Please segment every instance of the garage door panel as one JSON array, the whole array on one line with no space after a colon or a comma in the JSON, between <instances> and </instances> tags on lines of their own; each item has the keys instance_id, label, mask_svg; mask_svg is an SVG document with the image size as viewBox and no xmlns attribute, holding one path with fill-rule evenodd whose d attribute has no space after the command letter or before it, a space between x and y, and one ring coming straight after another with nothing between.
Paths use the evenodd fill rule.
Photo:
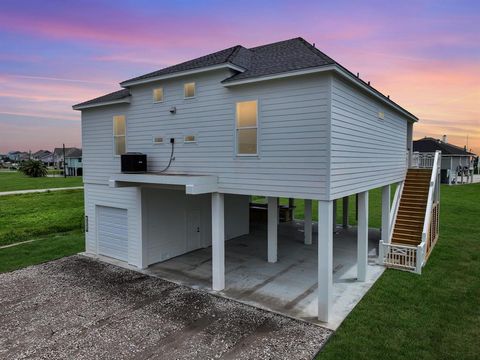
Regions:
<instances>
[{"instance_id":1,"label":"garage door panel","mask_svg":"<svg viewBox=\"0 0 480 360\"><path fill-rule=\"evenodd\" d=\"M128 227L127 222L128 218L126 209L102 206L97 206L97 228L98 250L99 254L125 261L128 261Z\"/></svg>"}]
</instances>

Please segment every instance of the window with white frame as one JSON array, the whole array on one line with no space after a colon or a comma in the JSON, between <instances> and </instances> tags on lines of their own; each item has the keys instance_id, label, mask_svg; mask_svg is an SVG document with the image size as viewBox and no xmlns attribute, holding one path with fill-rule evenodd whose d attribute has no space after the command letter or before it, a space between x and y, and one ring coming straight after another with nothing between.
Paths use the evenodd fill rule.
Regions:
<instances>
[{"instance_id":1,"label":"window with white frame","mask_svg":"<svg viewBox=\"0 0 480 360\"><path fill-rule=\"evenodd\" d=\"M114 148L114 155L120 155L126 153L126 119L124 115L113 116L113 126Z\"/></svg>"},{"instance_id":2,"label":"window with white frame","mask_svg":"<svg viewBox=\"0 0 480 360\"><path fill-rule=\"evenodd\" d=\"M153 101L156 103L163 102L164 95L163 88L156 88L154 89L153 90Z\"/></svg>"},{"instance_id":3,"label":"window with white frame","mask_svg":"<svg viewBox=\"0 0 480 360\"><path fill-rule=\"evenodd\" d=\"M236 133L237 155L257 155L257 140L258 120L257 101L251 101L237 102L236 107Z\"/></svg>"},{"instance_id":4,"label":"window with white frame","mask_svg":"<svg viewBox=\"0 0 480 360\"><path fill-rule=\"evenodd\" d=\"M196 141L196 136L194 135L185 135L184 138L184 143L195 143Z\"/></svg>"},{"instance_id":5,"label":"window with white frame","mask_svg":"<svg viewBox=\"0 0 480 360\"><path fill-rule=\"evenodd\" d=\"M184 86L184 99L193 98L195 97L196 88L195 90L195 83L193 82L189 82L191 83L185 83Z\"/></svg>"}]
</instances>

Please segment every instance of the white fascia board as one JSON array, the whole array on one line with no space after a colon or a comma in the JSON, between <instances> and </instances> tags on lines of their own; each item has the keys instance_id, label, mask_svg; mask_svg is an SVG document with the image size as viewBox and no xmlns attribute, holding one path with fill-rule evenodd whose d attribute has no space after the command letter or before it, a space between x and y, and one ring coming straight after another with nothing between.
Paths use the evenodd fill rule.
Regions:
<instances>
[{"instance_id":1,"label":"white fascia board","mask_svg":"<svg viewBox=\"0 0 480 360\"><path fill-rule=\"evenodd\" d=\"M334 70L335 66L333 65L328 65L324 66L318 67L308 69L298 70L276 74L271 75L263 76L241 80L233 81L222 83L223 87L228 87L258 82L279 79L289 77L322 72L330 71Z\"/></svg>"},{"instance_id":2,"label":"white fascia board","mask_svg":"<svg viewBox=\"0 0 480 360\"><path fill-rule=\"evenodd\" d=\"M418 122L418 118L407 112L399 106L394 103L393 101L378 93L369 86L365 84L353 75L336 65L327 65L304 70L299 70L281 73L272 75L253 78L228 82L221 84L225 87L229 87L271 80L303 75L323 72L334 71L351 82L364 90L382 102L400 112L414 122Z\"/></svg>"},{"instance_id":3,"label":"white fascia board","mask_svg":"<svg viewBox=\"0 0 480 360\"><path fill-rule=\"evenodd\" d=\"M124 103L129 103L131 102L131 98L129 95L128 97L121 99L111 101L95 103L91 104L79 105L72 106L73 110L80 110L92 108L96 107L112 105Z\"/></svg>"},{"instance_id":4,"label":"white fascia board","mask_svg":"<svg viewBox=\"0 0 480 360\"><path fill-rule=\"evenodd\" d=\"M148 83L156 81L178 77L191 75L204 72L216 70L220 69L229 68L236 71L243 72L245 71L245 69L236 65L229 63L222 64L216 65L191 70L176 72L169 74L159 75L159 76L142 79L130 81L126 81L119 84L125 88L132 86L137 85Z\"/></svg>"},{"instance_id":5,"label":"white fascia board","mask_svg":"<svg viewBox=\"0 0 480 360\"><path fill-rule=\"evenodd\" d=\"M214 192L218 191L218 180L217 176L205 175L194 175L172 174L147 173L135 174L121 173L123 174L114 174L110 177L109 182L110 187L118 187L125 186L129 183L133 186L139 186L148 184L151 185L179 186L184 186L187 194L201 194Z\"/></svg>"}]
</instances>

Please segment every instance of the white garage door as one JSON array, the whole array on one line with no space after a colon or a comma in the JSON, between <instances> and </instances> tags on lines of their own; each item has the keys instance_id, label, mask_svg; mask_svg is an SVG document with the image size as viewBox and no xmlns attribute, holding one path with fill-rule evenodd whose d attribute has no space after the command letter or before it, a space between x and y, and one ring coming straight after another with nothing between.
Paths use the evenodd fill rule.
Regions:
<instances>
[{"instance_id":1,"label":"white garage door","mask_svg":"<svg viewBox=\"0 0 480 360\"><path fill-rule=\"evenodd\" d=\"M97 229L98 251L99 254L125 261L128 261L128 237L127 214L127 210L125 209L101 206L97 206Z\"/></svg>"}]
</instances>

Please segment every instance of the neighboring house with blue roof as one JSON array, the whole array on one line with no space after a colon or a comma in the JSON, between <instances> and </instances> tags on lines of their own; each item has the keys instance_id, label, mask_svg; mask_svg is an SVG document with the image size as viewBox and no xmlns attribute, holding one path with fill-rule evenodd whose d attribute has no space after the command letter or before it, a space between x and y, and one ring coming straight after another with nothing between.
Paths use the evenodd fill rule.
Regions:
<instances>
[{"instance_id":1,"label":"neighboring house with blue roof","mask_svg":"<svg viewBox=\"0 0 480 360\"><path fill-rule=\"evenodd\" d=\"M431 137L427 137L413 141L413 151L426 154L433 154L437 151L441 151L442 157L441 171L442 171L441 179L443 183L451 184L460 184L473 182L474 162L478 155L466 150L466 146L462 147L449 143L446 134L440 139L436 139Z\"/></svg>"}]
</instances>

